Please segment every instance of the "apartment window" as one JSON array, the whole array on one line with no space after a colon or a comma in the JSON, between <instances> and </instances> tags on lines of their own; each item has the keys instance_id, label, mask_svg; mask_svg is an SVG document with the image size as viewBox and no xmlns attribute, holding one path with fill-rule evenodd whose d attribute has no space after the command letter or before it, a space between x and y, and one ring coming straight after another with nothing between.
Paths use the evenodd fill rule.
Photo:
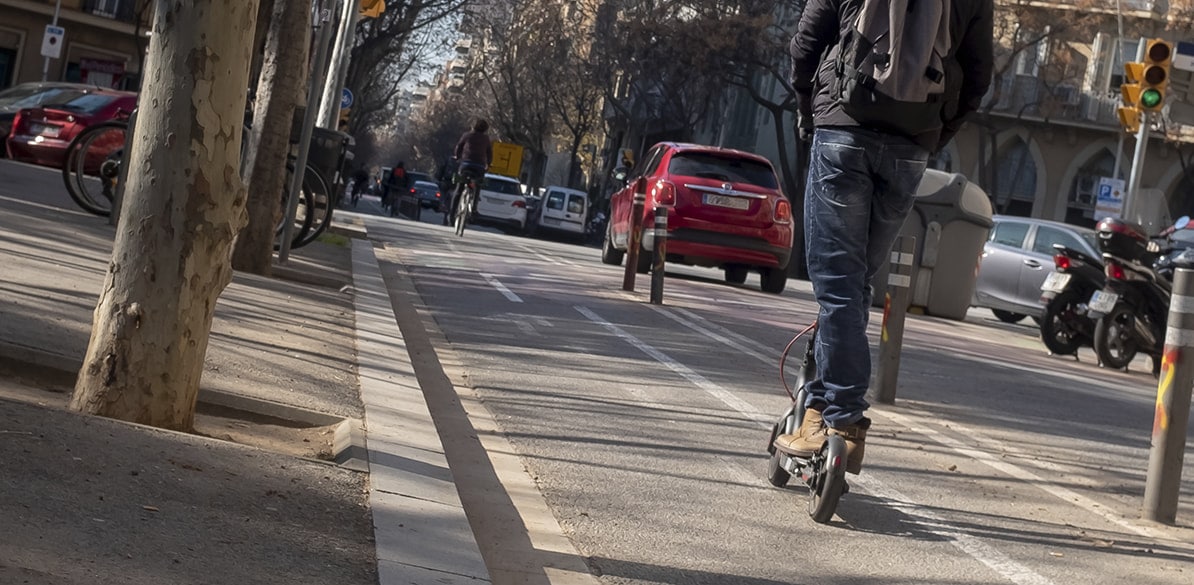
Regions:
<instances>
[{"instance_id":1,"label":"apartment window","mask_svg":"<svg viewBox=\"0 0 1194 585\"><path fill-rule=\"evenodd\" d=\"M84 7L85 12L98 16L107 18L127 21L131 21L134 17L136 0L85 0Z\"/></svg>"}]
</instances>

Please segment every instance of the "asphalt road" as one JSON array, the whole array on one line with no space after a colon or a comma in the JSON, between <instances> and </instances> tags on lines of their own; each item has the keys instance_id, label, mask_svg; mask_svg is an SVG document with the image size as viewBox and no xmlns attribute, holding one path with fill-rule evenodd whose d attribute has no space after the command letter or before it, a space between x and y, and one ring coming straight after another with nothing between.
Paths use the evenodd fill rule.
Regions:
<instances>
[{"instance_id":1,"label":"asphalt road","mask_svg":"<svg viewBox=\"0 0 1194 585\"><path fill-rule=\"evenodd\" d=\"M454 356L465 364L453 381L474 388L518 452L558 520L603 583L742 583L939 583L944 584L1189 583L1194 573L1194 480L1184 482L1178 528L1140 522L1156 381L1149 374L1106 371L1092 364L1048 356L1031 327L1002 325L977 309L967 322L909 317L896 407L875 407L864 473L854 478L832 525L815 525L805 513L806 498L800 487L771 488L763 476L769 425L788 403L777 374L779 354L795 332L815 315L807 283L793 281L782 296L759 293L757 274L740 287L724 285L718 271L681 267L669 269L664 307L647 304L649 281L640 275L636 294L621 292L622 268L602 265L596 249L502 234L490 228L470 229L459 239L428 213L422 221L369 219L369 235L399 261L382 266L409 275Z\"/></svg>"},{"instance_id":2,"label":"asphalt road","mask_svg":"<svg viewBox=\"0 0 1194 585\"><path fill-rule=\"evenodd\" d=\"M382 248L383 269L408 275L448 346L437 348L466 364L451 381L475 389L517 452L562 527L603 583L727 584L849 583L1020 584L1110 583L1187 584L1194 578L1194 475L1186 471L1176 528L1140 521L1156 385L1150 374L1106 371L1084 361L1048 357L1031 327L1002 325L978 310L965 322L909 317L896 407L875 407L866 463L831 525L815 525L805 513L806 498L800 488L772 489L763 478L769 425L787 404L776 367L780 351L815 312L807 283L792 281L783 296L762 294L754 274L743 287L724 285L718 271L670 267L664 307L647 304L648 280L640 275L638 293L621 292L622 268L601 265L597 249L507 235L491 228L471 228L458 239L428 211L421 221L368 217L369 236ZM30 168L30 185L46 184L45 205L70 207L52 171ZM376 200L366 198L358 211L376 210Z\"/></svg>"}]
</instances>

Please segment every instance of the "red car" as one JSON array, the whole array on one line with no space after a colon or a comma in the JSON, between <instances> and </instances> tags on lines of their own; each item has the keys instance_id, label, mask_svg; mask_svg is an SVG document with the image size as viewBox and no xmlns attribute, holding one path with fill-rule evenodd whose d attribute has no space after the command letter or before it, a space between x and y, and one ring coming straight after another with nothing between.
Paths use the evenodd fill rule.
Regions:
<instances>
[{"instance_id":1,"label":"red car","mask_svg":"<svg viewBox=\"0 0 1194 585\"><path fill-rule=\"evenodd\" d=\"M636 268L642 274L649 270L653 245L654 207L661 205L670 208L668 219L667 261L690 265L723 268L726 282L737 284L745 282L749 271L760 271L762 291L778 294L785 288L794 235L791 204L781 192L774 169L768 160L752 153L695 144L661 143L653 147L628 179L626 186L613 195L610 204L611 216L603 246L602 262L614 265L621 264L628 244L634 192L646 192L646 201L643 212L643 243Z\"/></svg>"},{"instance_id":2,"label":"red car","mask_svg":"<svg viewBox=\"0 0 1194 585\"><path fill-rule=\"evenodd\" d=\"M66 149L74 138L85 128L93 124L113 119L124 118L136 107L137 93L112 90L95 90L65 102L20 110L14 119L13 126L6 143L9 156L14 160L61 168Z\"/></svg>"}]
</instances>

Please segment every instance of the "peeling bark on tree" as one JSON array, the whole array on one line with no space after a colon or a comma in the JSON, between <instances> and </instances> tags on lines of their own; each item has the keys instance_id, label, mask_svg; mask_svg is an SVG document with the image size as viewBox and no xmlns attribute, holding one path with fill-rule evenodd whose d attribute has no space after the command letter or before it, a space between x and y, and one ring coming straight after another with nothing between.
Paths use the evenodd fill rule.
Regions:
<instances>
[{"instance_id":1,"label":"peeling bark on tree","mask_svg":"<svg viewBox=\"0 0 1194 585\"><path fill-rule=\"evenodd\" d=\"M106 280L94 314L93 332L71 403L71 409L165 428L190 430L214 311L218 296L231 279L230 253L234 236L245 223L245 190L239 174L241 131L257 0L157 0L138 120L128 159L130 167L122 212Z\"/></svg>"},{"instance_id":2,"label":"peeling bark on tree","mask_svg":"<svg viewBox=\"0 0 1194 585\"><path fill-rule=\"evenodd\" d=\"M286 158L290 148L291 121L298 101L306 86L309 39L311 34L310 3L306 0L274 0L274 8L265 43L265 55L256 94L253 126L246 155L246 182L249 186L248 223L240 233L233 256L233 267L239 270L268 276L272 263L276 229L282 213L281 196L287 186Z\"/></svg>"}]
</instances>

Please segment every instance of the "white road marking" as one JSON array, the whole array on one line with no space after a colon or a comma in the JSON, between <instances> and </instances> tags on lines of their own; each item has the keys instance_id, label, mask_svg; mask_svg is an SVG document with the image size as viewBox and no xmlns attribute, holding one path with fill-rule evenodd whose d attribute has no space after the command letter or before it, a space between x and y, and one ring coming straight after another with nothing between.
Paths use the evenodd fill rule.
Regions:
<instances>
[{"instance_id":1,"label":"white road marking","mask_svg":"<svg viewBox=\"0 0 1194 585\"><path fill-rule=\"evenodd\" d=\"M517 327L525 334L530 335L534 335L537 333L533 326L529 323L525 321L521 320L515 320L514 322Z\"/></svg>"},{"instance_id":2,"label":"white road marking","mask_svg":"<svg viewBox=\"0 0 1194 585\"><path fill-rule=\"evenodd\" d=\"M548 319L537 316L532 317L532 318L536 325L544 327L555 327Z\"/></svg>"},{"instance_id":3,"label":"white road marking","mask_svg":"<svg viewBox=\"0 0 1194 585\"><path fill-rule=\"evenodd\" d=\"M739 351L746 355L750 356L770 365L774 365L778 367L778 361L771 358L751 349L746 348L741 344L729 338L710 329L678 316L671 311L656 305L647 305L652 309L670 319L698 333Z\"/></svg>"},{"instance_id":4,"label":"white road marking","mask_svg":"<svg viewBox=\"0 0 1194 585\"><path fill-rule=\"evenodd\" d=\"M521 303L524 301L505 286L492 275L487 273L479 273L486 281L511 302Z\"/></svg>"},{"instance_id":5,"label":"white road marking","mask_svg":"<svg viewBox=\"0 0 1194 585\"><path fill-rule=\"evenodd\" d=\"M1054 485L1044 478L1034 473L998 459L989 453L970 448L957 440L920 425L913 426L914 422L897 413L885 412L885 416L908 428L915 428L917 432L929 436L935 441L959 453L966 455L1010 476L1032 484L1062 500L1087 510L1120 527L1145 537L1158 538L1157 534L1145 527L1133 525L1096 502L1069 489ZM1011 451L1015 449L1003 444L987 440L974 430L959 424L951 422L951 426L956 430L974 438L979 442L987 444L995 453L1000 449ZM1042 468L1051 471L1058 471L1058 469L1050 469L1043 464Z\"/></svg>"},{"instance_id":6,"label":"white road marking","mask_svg":"<svg viewBox=\"0 0 1194 585\"><path fill-rule=\"evenodd\" d=\"M523 250L534 255L543 260L551 264L558 265L566 265L575 267L579 265L568 260L560 258L554 258L540 252L528 246L520 245Z\"/></svg>"},{"instance_id":7,"label":"white road marking","mask_svg":"<svg viewBox=\"0 0 1194 585\"><path fill-rule=\"evenodd\" d=\"M858 477L853 481L877 496L893 502L893 506L901 509L926 531L939 536L961 551L990 568L1008 580L1019 585L1052 585L1052 581L1008 557L978 538L959 530L940 517L913 503L897 491L874 479ZM771 418L757 411L750 405L732 393L700 375L657 349L596 314L587 307L576 305L575 309L591 321L601 326L689 381L764 428L771 428ZM732 465L731 472L737 475L739 469ZM901 501L909 504L897 504Z\"/></svg>"}]
</instances>

